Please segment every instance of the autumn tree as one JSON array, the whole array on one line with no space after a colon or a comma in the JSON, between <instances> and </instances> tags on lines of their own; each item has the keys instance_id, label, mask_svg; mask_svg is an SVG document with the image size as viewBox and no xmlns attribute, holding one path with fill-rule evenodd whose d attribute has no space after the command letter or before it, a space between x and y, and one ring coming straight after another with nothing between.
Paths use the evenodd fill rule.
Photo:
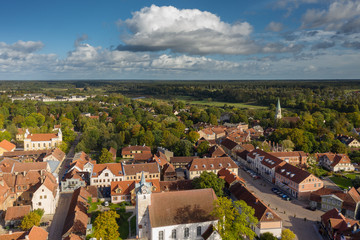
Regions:
<instances>
[{"instance_id":1,"label":"autumn tree","mask_svg":"<svg viewBox=\"0 0 360 240\"><path fill-rule=\"evenodd\" d=\"M200 134L198 132L194 131L190 131L188 134L188 140L192 142L193 143L197 142L200 137Z\"/></svg>"},{"instance_id":2,"label":"autumn tree","mask_svg":"<svg viewBox=\"0 0 360 240\"><path fill-rule=\"evenodd\" d=\"M296 235L289 229L283 229L281 235L281 240L294 240L296 239Z\"/></svg>"},{"instance_id":3,"label":"autumn tree","mask_svg":"<svg viewBox=\"0 0 360 240\"><path fill-rule=\"evenodd\" d=\"M113 155L105 148L103 148L101 152L101 154L99 158L99 162L100 164L104 163L108 163L113 162Z\"/></svg>"},{"instance_id":4,"label":"autumn tree","mask_svg":"<svg viewBox=\"0 0 360 240\"><path fill-rule=\"evenodd\" d=\"M266 232L262 234L261 233L260 240L277 240L277 239L273 234L269 232Z\"/></svg>"},{"instance_id":5,"label":"autumn tree","mask_svg":"<svg viewBox=\"0 0 360 240\"><path fill-rule=\"evenodd\" d=\"M256 234L251 227L256 225L258 221L254 215L255 211L252 207L248 206L243 200L239 201L233 201L225 197L220 197L214 201L214 208L211 214L219 219L218 223L214 227L215 229L220 235L223 240L244 239L249 239L251 240L255 238Z\"/></svg>"},{"instance_id":6,"label":"autumn tree","mask_svg":"<svg viewBox=\"0 0 360 240\"><path fill-rule=\"evenodd\" d=\"M24 217L22 221L20 226L22 230L27 230L31 229L34 226L39 226L41 220L41 216L38 211L34 211L24 216Z\"/></svg>"},{"instance_id":7,"label":"autumn tree","mask_svg":"<svg viewBox=\"0 0 360 240\"><path fill-rule=\"evenodd\" d=\"M116 219L120 217L115 211L106 211L99 214L96 218L94 222L94 235L97 239L110 240L118 240L120 235L118 231L119 226L118 225Z\"/></svg>"},{"instance_id":8,"label":"autumn tree","mask_svg":"<svg viewBox=\"0 0 360 240\"><path fill-rule=\"evenodd\" d=\"M213 172L209 172L203 171L200 176L193 179L193 184L194 188L199 189L209 188L213 188L214 191L217 196L223 196L223 189L225 185L225 180L217 177Z\"/></svg>"}]
</instances>

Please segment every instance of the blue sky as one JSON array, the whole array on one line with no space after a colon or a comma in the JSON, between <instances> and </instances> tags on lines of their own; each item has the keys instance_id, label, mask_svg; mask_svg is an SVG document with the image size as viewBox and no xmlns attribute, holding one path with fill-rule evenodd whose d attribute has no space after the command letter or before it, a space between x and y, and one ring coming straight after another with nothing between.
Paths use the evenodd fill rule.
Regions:
<instances>
[{"instance_id":1,"label":"blue sky","mask_svg":"<svg viewBox=\"0 0 360 240\"><path fill-rule=\"evenodd\" d=\"M47 1L7 0L2 1L0 19L0 80L25 79L33 80L62 79L262 79L358 79L360 75L360 0L225 0L221 1L189 0L165 1L119 0L97 1L93 0L59 1Z\"/></svg>"}]
</instances>

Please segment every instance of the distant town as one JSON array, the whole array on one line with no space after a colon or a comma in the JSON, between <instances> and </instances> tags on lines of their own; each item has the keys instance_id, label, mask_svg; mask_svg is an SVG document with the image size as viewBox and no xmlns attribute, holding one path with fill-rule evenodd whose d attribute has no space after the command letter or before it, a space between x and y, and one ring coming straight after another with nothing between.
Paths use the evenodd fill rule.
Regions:
<instances>
[{"instance_id":1,"label":"distant town","mask_svg":"<svg viewBox=\"0 0 360 240\"><path fill-rule=\"evenodd\" d=\"M248 96L238 95L237 99L248 98L247 102L227 102L223 94L246 91L239 88L228 89L218 86L198 85L199 96L210 95L197 100L195 96L176 95L168 97L177 88L190 89L199 83L191 82L175 85L165 82L162 87L151 82L138 83L137 87L113 84L110 92L108 82L100 82L80 88L68 82L66 91L54 87L48 91L43 87L44 83L34 83L35 89L2 90L0 98L0 199L1 215L0 240L47 240L84 240L151 239L155 240L174 239L284 239L288 240L303 239L360 239L360 131L359 92L331 85L322 92L311 83L303 82L288 86L276 83L270 88L262 81ZM145 96L138 93L153 86ZM127 89L134 89L134 94L126 95ZM160 95L150 95L157 90Z\"/></svg>"}]
</instances>

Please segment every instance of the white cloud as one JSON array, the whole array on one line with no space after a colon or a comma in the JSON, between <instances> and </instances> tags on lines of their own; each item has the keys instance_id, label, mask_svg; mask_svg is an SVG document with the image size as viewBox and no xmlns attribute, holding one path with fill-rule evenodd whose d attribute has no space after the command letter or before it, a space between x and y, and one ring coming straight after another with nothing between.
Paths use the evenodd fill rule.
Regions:
<instances>
[{"instance_id":1,"label":"white cloud","mask_svg":"<svg viewBox=\"0 0 360 240\"><path fill-rule=\"evenodd\" d=\"M282 23L274 22L270 22L266 28L268 31L279 32L283 29L283 25Z\"/></svg>"},{"instance_id":2,"label":"white cloud","mask_svg":"<svg viewBox=\"0 0 360 240\"><path fill-rule=\"evenodd\" d=\"M181 10L171 6L160 7L153 5L150 7L146 7L138 11L133 13L133 17L124 21L120 21L120 25L125 24L132 33L121 40L127 45L118 47L119 50L144 51L156 51L169 49L174 52L204 55L209 54L249 54L259 51L259 47L249 38L253 28L248 22L238 22L231 24L223 22L219 17L209 12L203 11L196 9L185 9Z\"/></svg>"},{"instance_id":3,"label":"white cloud","mask_svg":"<svg viewBox=\"0 0 360 240\"><path fill-rule=\"evenodd\" d=\"M355 33L360 32L360 0L336 0L330 4L329 8L324 10L312 9L307 10L303 18L302 28L316 28L323 27L327 30L337 31L341 33Z\"/></svg>"}]
</instances>

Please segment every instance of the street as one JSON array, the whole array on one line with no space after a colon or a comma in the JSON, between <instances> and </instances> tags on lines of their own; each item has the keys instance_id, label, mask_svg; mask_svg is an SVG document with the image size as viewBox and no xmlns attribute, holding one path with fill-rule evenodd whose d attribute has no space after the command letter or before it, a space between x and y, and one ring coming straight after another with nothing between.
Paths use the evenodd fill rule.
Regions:
<instances>
[{"instance_id":1,"label":"street","mask_svg":"<svg viewBox=\"0 0 360 240\"><path fill-rule=\"evenodd\" d=\"M61 193L59 199L55 214L52 221L49 232L49 239L54 240L61 240L62 238L62 233L65 221L71 201L72 193ZM63 175L65 174L66 170L66 166L69 166L75 153L75 148L79 141L81 134L82 133L78 133L78 134L63 162L62 162L58 172L59 182L60 183Z\"/></svg>"},{"instance_id":2,"label":"street","mask_svg":"<svg viewBox=\"0 0 360 240\"><path fill-rule=\"evenodd\" d=\"M288 228L295 233L298 239L313 239L311 240L319 239L323 240L321 236L318 232L317 221L320 221L320 216L325 213L319 210L311 211L305 208L308 204L303 201L300 201L296 199L292 199L291 201L287 201L283 200L271 191L271 188L276 186L262 179L255 180L247 173L243 169L239 168L239 176L245 179L248 189L254 192L256 196L260 198L264 203L269 204L272 209L283 219L283 227Z\"/></svg>"}]
</instances>

